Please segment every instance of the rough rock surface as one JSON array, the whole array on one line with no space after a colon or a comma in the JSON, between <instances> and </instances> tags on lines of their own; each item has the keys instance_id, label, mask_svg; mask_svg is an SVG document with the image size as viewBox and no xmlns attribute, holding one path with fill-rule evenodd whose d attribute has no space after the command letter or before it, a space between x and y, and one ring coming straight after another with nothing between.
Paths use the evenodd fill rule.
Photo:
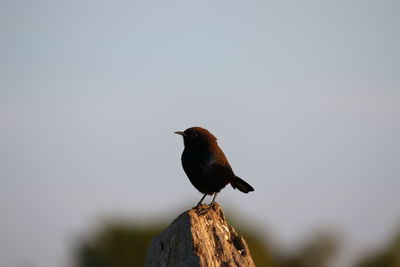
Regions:
<instances>
[{"instance_id":1,"label":"rough rock surface","mask_svg":"<svg viewBox=\"0 0 400 267\"><path fill-rule=\"evenodd\" d=\"M233 227L228 225L221 208L216 202L210 207L203 205L196 209L192 209L183 213L174 220L169 227L153 240L147 252L146 267L183 266L205 266L209 267L248 266L255 266L245 241L241 236L237 234Z\"/></svg>"}]
</instances>

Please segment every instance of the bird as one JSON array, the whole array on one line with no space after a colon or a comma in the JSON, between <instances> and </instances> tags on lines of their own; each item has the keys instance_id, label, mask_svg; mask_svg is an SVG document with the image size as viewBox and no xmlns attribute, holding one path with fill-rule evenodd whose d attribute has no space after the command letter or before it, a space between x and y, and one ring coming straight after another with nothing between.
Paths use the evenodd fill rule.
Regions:
<instances>
[{"instance_id":1,"label":"bird","mask_svg":"<svg viewBox=\"0 0 400 267\"><path fill-rule=\"evenodd\" d=\"M204 194L203 196L195 207L199 207L204 199L208 195L214 195L210 206L213 204L217 195L227 184L231 184L232 187L244 193L254 191L254 188L249 184L239 177L235 175L225 155L217 143L217 138L206 129L201 127L192 127L182 131L177 131L173 133L183 136L184 144L184 149L181 158L182 166L191 183L198 191Z\"/></svg>"}]
</instances>

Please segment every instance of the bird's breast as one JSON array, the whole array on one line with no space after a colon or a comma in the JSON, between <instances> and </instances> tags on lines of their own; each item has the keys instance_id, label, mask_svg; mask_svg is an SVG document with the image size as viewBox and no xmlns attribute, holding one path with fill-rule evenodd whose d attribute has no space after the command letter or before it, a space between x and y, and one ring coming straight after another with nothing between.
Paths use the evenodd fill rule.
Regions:
<instances>
[{"instance_id":1,"label":"bird's breast","mask_svg":"<svg viewBox=\"0 0 400 267\"><path fill-rule=\"evenodd\" d=\"M188 173L193 173L200 174L206 172L209 167L216 162L217 158L212 152L204 150L189 150L185 149L182 155L182 163L183 167L188 175L190 174Z\"/></svg>"}]
</instances>

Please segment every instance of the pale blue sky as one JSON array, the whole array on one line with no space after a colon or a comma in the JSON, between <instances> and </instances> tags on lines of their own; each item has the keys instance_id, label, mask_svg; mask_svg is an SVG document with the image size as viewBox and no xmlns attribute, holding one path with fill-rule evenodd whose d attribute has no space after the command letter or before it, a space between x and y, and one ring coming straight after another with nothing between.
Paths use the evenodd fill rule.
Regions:
<instances>
[{"instance_id":1,"label":"pale blue sky","mask_svg":"<svg viewBox=\"0 0 400 267\"><path fill-rule=\"evenodd\" d=\"M194 205L201 196L189 183L180 165L180 157L183 147L181 138L172 132L192 126L205 126L217 136L236 173L254 186L256 192L246 195L227 187L217 199L226 210L234 210L239 218L252 221L271 232L284 244L293 244L319 227L332 227L343 232L346 242L342 260L347 263L366 248L385 241L400 223L400 178L400 48L400 5L398 1L200 1L59 1L2 1L0 5L0 228L0 266L18 266L27 263L43 267L66 266L73 241L103 217L114 214L139 218L174 217L181 211Z\"/></svg>"}]
</instances>

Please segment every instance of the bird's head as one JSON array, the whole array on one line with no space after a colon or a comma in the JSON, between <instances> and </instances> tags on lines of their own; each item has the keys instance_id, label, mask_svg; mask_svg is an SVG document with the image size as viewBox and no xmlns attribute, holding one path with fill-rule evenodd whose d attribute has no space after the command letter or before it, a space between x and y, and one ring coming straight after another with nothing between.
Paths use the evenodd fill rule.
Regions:
<instances>
[{"instance_id":1,"label":"bird's head","mask_svg":"<svg viewBox=\"0 0 400 267\"><path fill-rule=\"evenodd\" d=\"M184 139L184 143L186 148L190 147L193 148L201 148L206 147L216 142L217 138L206 129L201 127L191 127L182 132L183 131L178 131L174 133L181 135L182 135Z\"/></svg>"}]
</instances>

